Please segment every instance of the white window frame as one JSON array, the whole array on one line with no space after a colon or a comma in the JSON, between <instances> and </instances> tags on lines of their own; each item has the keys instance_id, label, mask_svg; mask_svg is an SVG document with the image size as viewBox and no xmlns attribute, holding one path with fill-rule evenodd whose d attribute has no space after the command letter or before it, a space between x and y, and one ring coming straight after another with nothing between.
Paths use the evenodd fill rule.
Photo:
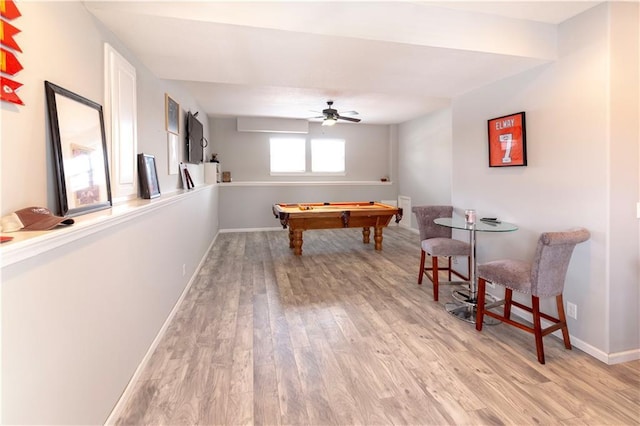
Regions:
<instances>
[{"instance_id":1,"label":"white window frame","mask_svg":"<svg viewBox=\"0 0 640 426\"><path fill-rule=\"evenodd\" d=\"M307 158L306 141L304 138L288 138L276 137L274 138L270 138L270 174L273 176L279 176L300 175L305 174L306 170L306 156ZM282 170L273 171L273 163L274 149L283 149L275 146L280 144L286 144L295 145L298 150L301 146L302 150L300 154L302 158L301 169L288 171ZM300 158L296 159L300 161Z\"/></svg>"},{"instance_id":2,"label":"white window frame","mask_svg":"<svg viewBox=\"0 0 640 426\"><path fill-rule=\"evenodd\" d=\"M346 175L346 143L344 139L334 138L315 138L310 140L311 163L309 169L313 175L335 175L342 176ZM318 149L321 149L322 145L332 144L341 148L342 169L333 171L325 170L314 171L314 158L319 157L313 153Z\"/></svg>"},{"instance_id":3,"label":"white window frame","mask_svg":"<svg viewBox=\"0 0 640 426\"><path fill-rule=\"evenodd\" d=\"M346 142L344 139L336 138L314 138L310 140L302 138L290 138L274 137L269 139L270 143L270 176L346 176ZM304 149L305 165L304 170L288 171L274 171L272 167L272 161L271 157L273 154L272 141L277 141L280 140L289 142L292 141L298 141L298 143L304 142ZM314 145L318 146L319 143L325 143L328 141L339 141L342 145L343 166L344 170L338 171L313 171L313 155Z\"/></svg>"}]
</instances>

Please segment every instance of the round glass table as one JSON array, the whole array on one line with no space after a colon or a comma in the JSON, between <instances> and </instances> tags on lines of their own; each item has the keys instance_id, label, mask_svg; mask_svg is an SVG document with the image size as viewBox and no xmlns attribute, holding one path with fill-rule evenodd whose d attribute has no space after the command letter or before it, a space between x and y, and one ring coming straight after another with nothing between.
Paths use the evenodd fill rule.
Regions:
<instances>
[{"instance_id":1,"label":"round glass table","mask_svg":"<svg viewBox=\"0 0 640 426\"><path fill-rule=\"evenodd\" d=\"M448 312L462 320L475 324L476 317L477 295L477 273L476 250L476 232L510 232L519 229L516 225L506 222L477 220L475 224L470 224L461 218L436 218L433 222L439 225L451 228L469 231L469 242L471 247L470 260L471 265L470 278L466 288L453 290L452 295L457 302L445 303L445 308ZM485 316L484 323L490 325L496 324L500 321ZM459 285L465 285L465 282L460 282ZM493 299L489 295L488 299Z\"/></svg>"}]
</instances>

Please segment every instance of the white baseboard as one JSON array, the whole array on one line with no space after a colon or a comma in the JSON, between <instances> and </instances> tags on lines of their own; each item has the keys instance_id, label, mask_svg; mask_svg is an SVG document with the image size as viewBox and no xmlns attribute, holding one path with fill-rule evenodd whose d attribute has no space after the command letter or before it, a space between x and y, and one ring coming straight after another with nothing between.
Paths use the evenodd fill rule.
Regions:
<instances>
[{"instance_id":1,"label":"white baseboard","mask_svg":"<svg viewBox=\"0 0 640 426\"><path fill-rule=\"evenodd\" d=\"M611 365L616 364L632 361L640 360L640 348L630 350L608 354L606 363Z\"/></svg>"},{"instance_id":2,"label":"white baseboard","mask_svg":"<svg viewBox=\"0 0 640 426\"><path fill-rule=\"evenodd\" d=\"M251 228L238 228L220 229L218 233L232 233L239 232L237 233L245 232L276 231L285 231L288 229L283 229L281 225L276 227ZM400 224L396 224L394 220L387 226L400 226L416 234L419 234L419 230L414 228L410 228ZM341 228L335 228L338 229L343 229Z\"/></svg>"},{"instance_id":3,"label":"white baseboard","mask_svg":"<svg viewBox=\"0 0 640 426\"><path fill-rule=\"evenodd\" d=\"M270 231L282 231L287 230L282 228L282 226L278 226L276 227L252 228L222 229L219 230L219 233L226 233L245 232L249 232Z\"/></svg>"},{"instance_id":4,"label":"white baseboard","mask_svg":"<svg viewBox=\"0 0 640 426\"><path fill-rule=\"evenodd\" d=\"M640 348L616 353L607 353L570 334L571 344L575 347L604 363L611 365L640 359ZM518 307L512 306L512 314L528 322L532 322L532 314ZM560 330L550 333L557 338L562 340L562 334ZM550 326L553 323L543 319L541 321L543 328Z\"/></svg>"},{"instance_id":5,"label":"white baseboard","mask_svg":"<svg viewBox=\"0 0 640 426\"><path fill-rule=\"evenodd\" d=\"M205 261L219 234L219 231L213 239L210 245L206 251L194 273L191 277L174 306L142 359L109 416L104 424L107 425L113 425L120 415L130 396L144 369L148 364L155 350L159 344L176 314L187 293L190 289Z\"/></svg>"}]
</instances>

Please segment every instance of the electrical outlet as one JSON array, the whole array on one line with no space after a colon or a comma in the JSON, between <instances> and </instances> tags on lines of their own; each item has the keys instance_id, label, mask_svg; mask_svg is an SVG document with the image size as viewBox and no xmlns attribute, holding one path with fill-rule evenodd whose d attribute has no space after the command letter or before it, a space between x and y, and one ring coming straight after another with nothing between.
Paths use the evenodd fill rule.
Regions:
<instances>
[{"instance_id":1,"label":"electrical outlet","mask_svg":"<svg viewBox=\"0 0 640 426\"><path fill-rule=\"evenodd\" d=\"M186 264L183 264L182 267L182 275L185 276L186 274Z\"/></svg>"},{"instance_id":2,"label":"electrical outlet","mask_svg":"<svg viewBox=\"0 0 640 426\"><path fill-rule=\"evenodd\" d=\"M567 302L567 316L569 317L577 320L577 305L573 303L569 302Z\"/></svg>"},{"instance_id":3,"label":"electrical outlet","mask_svg":"<svg viewBox=\"0 0 640 426\"><path fill-rule=\"evenodd\" d=\"M453 258L453 264L456 265L458 264L458 258L459 257L455 256Z\"/></svg>"}]
</instances>

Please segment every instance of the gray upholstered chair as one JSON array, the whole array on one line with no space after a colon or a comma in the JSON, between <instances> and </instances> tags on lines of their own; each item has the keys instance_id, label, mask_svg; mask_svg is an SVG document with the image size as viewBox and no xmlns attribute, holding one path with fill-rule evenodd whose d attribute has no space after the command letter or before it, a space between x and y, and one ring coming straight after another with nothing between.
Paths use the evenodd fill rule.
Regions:
<instances>
[{"instance_id":1,"label":"gray upholstered chair","mask_svg":"<svg viewBox=\"0 0 640 426\"><path fill-rule=\"evenodd\" d=\"M532 263L516 260L497 260L477 266L478 290L476 325L478 331L482 330L484 315L494 318L533 334L535 338L538 361L543 365L545 361L542 337L559 329L562 331L565 348L572 349L563 304L563 289L569 263L576 244L589 240L590 232L582 227L568 231L541 233ZM489 305L485 305L486 282L491 282L505 287L505 299ZM533 318L533 327L511 319L511 306L515 306L531 313ZM555 296L558 314L557 318L541 312L538 300ZM531 295L531 307L512 300L512 291ZM504 304L503 315L488 310ZM541 317L553 323L543 330L541 326Z\"/></svg>"},{"instance_id":2,"label":"gray upholstered chair","mask_svg":"<svg viewBox=\"0 0 640 426\"><path fill-rule=\"evenodd\" d=\"M452 229L447 227L441 226L434 223L435 218L452 217L453 211L453 206L429 206L425 205L412 207L412 211L415 215L417 220L420 234L421 246L421 254L420 267L418 279L418 284L422 284L423 275L426 274L433 284L434 300L438 302L439 288L439 271L444 271L448 272L448 278L450 282L452 278L452 273L465 280L469 280L470 268L470 260L471 248L469 243L457 240L452 238ZM451 260L453 256L465 256L468 258L467 265L467 275L466 277L453 269ZM447 267L440 268L438 264L438 257L447 257L448 263ZM432 267L425 267L426 254L432 257Z\"/></svg>"}]
</instances>

